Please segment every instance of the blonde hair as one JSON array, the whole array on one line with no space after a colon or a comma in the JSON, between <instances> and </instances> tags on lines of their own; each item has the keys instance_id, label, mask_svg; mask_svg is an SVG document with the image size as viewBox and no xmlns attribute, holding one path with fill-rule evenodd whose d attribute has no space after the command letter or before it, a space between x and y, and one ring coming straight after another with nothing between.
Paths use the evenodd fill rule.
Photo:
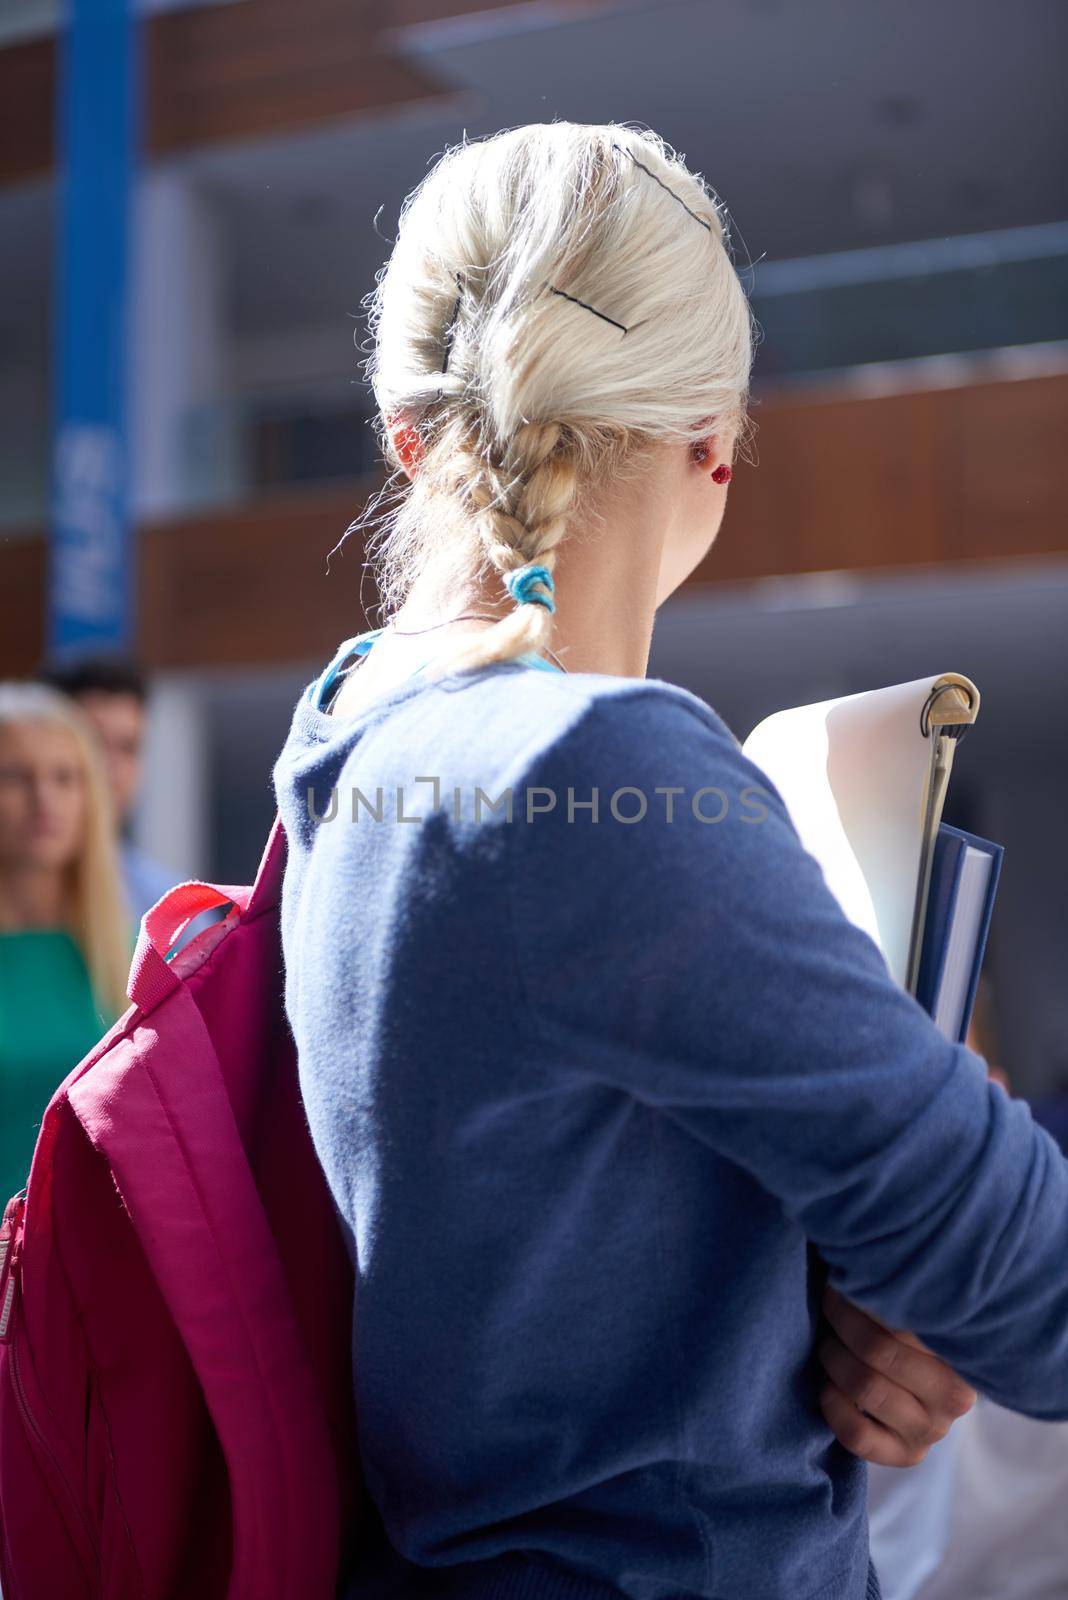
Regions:
<instances>
[{"instance_id":1,"label":"blonde hair","mask_svg":"<svg viewBox=\"0 0 1068 1600\"><path fill-rule=\"evenodd\" d=\"M0 684L0 728L22 723L46 723L64 728L74 740L83 772L86 798L82 845L68 872L68 929L83 953L97 1004L116 1016L128 1007L126 989L131 959L130 920L120 873L110 795L94 732L79 708L65 695L43 684L9 681Z\"/></svg>"},{"instance_id":2,"label":"blonde hair","mask_svg":"<svg viewBox=\"0 0 1068 1600\"><path fill-rule=\"evenodd\" d=\"M369 544L384 609L392 613L422 577L447 594L493 569L503 578L533 563L552 573L557 547L580 513L583 492L660 441L691 441L717 431L744 434L755 324L729 253L726 216L711 191L657 135L624 126L557 123L522 127L448 150L405 203L393 252L368 303L374 344L366 366L379 409L387 460L401 468L389 433L399 420L419 435L420 468ZM538 587L450 663L476 666L548 645L553 618Z\"/></svg>"}]
</instances>

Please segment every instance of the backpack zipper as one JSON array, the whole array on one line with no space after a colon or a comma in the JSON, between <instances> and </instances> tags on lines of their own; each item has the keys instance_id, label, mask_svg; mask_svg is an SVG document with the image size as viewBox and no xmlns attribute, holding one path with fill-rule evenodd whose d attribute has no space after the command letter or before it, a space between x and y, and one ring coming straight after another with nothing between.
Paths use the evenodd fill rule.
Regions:
<instances>
[{"instance_id":1,"label":"backpack zipper","mask_svg":"<svg viewBox=\"0 0 1068 1600\"><path fill-rule=\"evenodd\" d=\"M31 1409L20 1367L18 1342L16 1338L17 1320L14 1315L20 1282L19 1269L23 1236L21 1226L25 1210L25 1189L8 1202L0 1229L0 1342L10 1345L9 1360L12 1387L24 1425L55 1482L62 1487L86 1543L80 1554L93 1594L99 1592L100 1553L87 1512ZM85 1546L90 1554L89 1564L85 1560Z\"/></svg>"}]
</instances>

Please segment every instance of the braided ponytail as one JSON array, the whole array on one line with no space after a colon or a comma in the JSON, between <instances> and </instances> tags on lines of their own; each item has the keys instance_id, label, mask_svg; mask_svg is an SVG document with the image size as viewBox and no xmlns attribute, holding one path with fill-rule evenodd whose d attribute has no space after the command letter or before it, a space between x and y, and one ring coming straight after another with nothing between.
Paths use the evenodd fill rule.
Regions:
<instances>
[{"instance_id":1,"label":"braided ponytail","mask_svg":"<svg viewBox=\"0 0 1068 1600\"><path fill-rule=\"evenodd\" d=\"M468 668L549 648L554 623L553 572L559 547L575 522L585 491L652 442L699 439L714 424L738 433L744 421L754 337L748 304L728 255L725 220L708 190L656 136L623 127L556 123L522 128L448 152L405 204L394 252L369 303L375 344L367 366L383 420L401 417L421 438L420 468L370 546L385 612L397 610L418 580L444 605L461 596L478 580L495 573L515 603L512 611L475 639L461 639L442 665ZM386 433L386 455L400 468Z\"/></svg>"},{"instance_id":2,"label":"braided ponytail","mask_svg":"<svg viewBox=\"0 0 1068 1600\"><path fill-rule=\"evenodd\" d=\"M551 582L557 547L567 531L568 520L580 488L579 463L564 428L557 423L523 423L500 456L480 443L476 429L468 428L468 448L457 452L451 464L457 494L469 513L479 542L482 564L500 575L503 583L536 567L549 577L510 590L517 602L514 610L449 663L455 667L474 666L545 648L550 642L554 606Z\"/></svg>"}]
</instances>

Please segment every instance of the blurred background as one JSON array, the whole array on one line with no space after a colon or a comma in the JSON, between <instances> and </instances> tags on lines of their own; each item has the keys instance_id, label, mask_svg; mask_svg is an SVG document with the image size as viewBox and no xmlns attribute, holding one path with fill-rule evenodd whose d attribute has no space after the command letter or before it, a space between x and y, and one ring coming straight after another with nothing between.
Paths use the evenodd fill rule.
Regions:
<instances>
[{"instance_id":1,"label":"blurred background","mask_svg":"<svg viewBox=\"0 0 1068 1600\"><path fill-rule=\"evenodd\" d=\"M724 528L707 561L660 615L651 670L706 697L742 738L770 710L949 670L971 675L984 696L979 724L959 750L946 817L1007 847L986 965L994 1001L988 1053L1032 1096L1068 1087L1068 245L1068 8L1059 0L945 0L709 0L496 0L251 0L129 8L118 0L6 0L0 37L0 677L19 677L99 651L137 656L150 675L147 757L133 840L172 874L240 882L253 874L273 813L269 774L299 693L343 639L376 621L358 538L330 554L379 481L359 364L360 304L387 252L403 197L446 144L527 121L624 119L652 125L702 171L732 212L737 262L764 333L754 375L757 464L738 463Z\"/></svg>"}]
</instances>

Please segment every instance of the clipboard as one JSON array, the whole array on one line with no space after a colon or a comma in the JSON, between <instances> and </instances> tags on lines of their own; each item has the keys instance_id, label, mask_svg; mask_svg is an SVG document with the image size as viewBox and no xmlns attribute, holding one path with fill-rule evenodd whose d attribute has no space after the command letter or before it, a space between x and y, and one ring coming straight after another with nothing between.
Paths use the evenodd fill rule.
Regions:
<instances>
[{"instance_id":1,"label":"clipboard","mask_svg":"<svg viewBox=\"0 0 1068 1600\"><path fill-rule=\"evenodd\" d=\"M805 848L815 857L847 916L872 936L896 981L915 995L934 849L957 744L979 715L980 697L977 686L962 673L942 672L901 684L776 712L759 723L742 745L743 752L765 772L784 802Z\"/></svg>"}]
</instances>

